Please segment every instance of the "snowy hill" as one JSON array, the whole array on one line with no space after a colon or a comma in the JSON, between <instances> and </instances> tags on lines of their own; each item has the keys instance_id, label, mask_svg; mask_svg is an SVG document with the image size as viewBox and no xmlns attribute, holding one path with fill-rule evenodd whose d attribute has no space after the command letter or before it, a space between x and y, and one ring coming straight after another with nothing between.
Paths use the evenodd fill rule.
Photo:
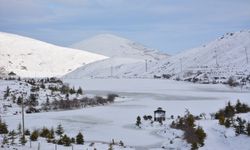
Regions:
<instances>
[{"instance_id":1,"label":"snowy hill","mask_svg":"<svg viewBox=\"0 0 250 150\"><path fill-rule=\"evenodd\" d=\"M185 51L181 53L163 61L158 65L151 68L149 72L153 75L153 74L160 75L165 74L169 74L180 77L190 77L200 75L198 74L212 77L226 77L237 75L249 75L250 69L250 62L247 62L250 56L250 30L243 31L232 33L228 33L217 39L207 44L200 47Z\"/></svg>"},{"instance_id":2,"label":"snowy hill","mask_svg":"<svg viewBox=\"0 0 250 150\"><path fill-rule=\"evenodd\" d=\"M160 61L150 60L146 64L144 59L130 59L110 58L105 60L99 61L93 63L77 69L76 71L70 73L65 77L72 78L93 77L109 77L111 76L120 78L123 77L129 78L140 77L145 77L149 78L158 77L162 77L163 74L172 76L173 80L178 77L184 80L196 77L195 78L203 80L208 80L212 81L214 78L218 78L218 82L222 79L227 80L231 76L240 76L240 77L249 75L250 69L250 61L247 65L247 61L250 57L250 31L239 31L241 32L228 33L217 39L207 44L200 47L185 51L181 53L171 57L163 59L160 59ZM146 66L147 64L147 71L145 70Z\"/></svg>"},{"instance_id":3,"label":"snowy hill","mask_svg":"<svg viewBox=\"0 0 250 150\"><path fill-rule=\"evenodd\" d=\"M89 39L85 40L82 41L72 45L73 48L81 49L100 54L110 57L118 57L140 59L160 60L161 59L167 58L168 56L167 54L161 53L156 50L148 48L138 43L129 40L124 38L109 34L102 34L93 37Z\"/></svg>"},{"instance_id":4,"label":"snowy hill","mask_svg":"<svg viewBox=\"0 0 250 150\"><path fill-rule=\"evenodd\" d=\"M79 68L72 72L64 76L64 78L82 78L86 77L99 78L104 78L115 77L119 78L126 77L137 77L138 74L137 74L133 71L136 70L142 66L145 66L145 61L141 59L126 58L118 57L113 57L111 58L110 58L91 63Z\"/></svg>"},{"instance_id":5,"label":"snowy hill","mask_svg":"<svg viewBox=\"0 0 250 150\"><path fill-rule=\"evenodd\" d=\"M142 45L132 41L114 35L106 34L102 34L75 44L72 47L80 49L85 49L92 52L101 54L110 57L110 58L103 60L94 62L80 68L66 75L65 77L70 78L94 77L102 78L105 77L119 77L117 78L124 77L137 77L145 71L145 61L152 62L157 62L170 56L166 54L161 53L156 50L151 49L147 48Z\"/></svg>"},{"instance_id":6,"label":"snowy hill","mask_svg":"<svg viewBox=\"0 0 250 150\"><path fill-rule=\"evenodd\" d=\"M56 76L60 76L65 74L83 65L99 60L107 58L107 57L100 55L84 51L61 47L40 41L25 37L17 35L0 32L0 69L9 72L13 71L18 75L25 77L37 77Z\"/></svg>"}]
</instances>

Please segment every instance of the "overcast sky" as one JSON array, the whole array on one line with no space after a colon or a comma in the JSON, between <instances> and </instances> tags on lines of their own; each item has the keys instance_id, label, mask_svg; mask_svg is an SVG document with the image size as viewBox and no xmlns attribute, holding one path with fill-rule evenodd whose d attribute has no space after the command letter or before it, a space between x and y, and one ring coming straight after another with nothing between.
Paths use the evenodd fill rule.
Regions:
<instances>
[{"instance_id":1,"label":"overcast sky","mask_svg":"<svg viewBox=\"0 0 250 150\"><path fill-rule=\"evenodd\" d=\"M109 33L124 37L141 43L147 46L172 54L178 53L182 50L188 49L199 46L216 38L227 32L232 32L250 28L250 0L0 0L0 31L5 32L9 32L27 36L55 44L64 46L68 46L74 43L95 35L105 33Z\"/></svg>"}]
</instances>

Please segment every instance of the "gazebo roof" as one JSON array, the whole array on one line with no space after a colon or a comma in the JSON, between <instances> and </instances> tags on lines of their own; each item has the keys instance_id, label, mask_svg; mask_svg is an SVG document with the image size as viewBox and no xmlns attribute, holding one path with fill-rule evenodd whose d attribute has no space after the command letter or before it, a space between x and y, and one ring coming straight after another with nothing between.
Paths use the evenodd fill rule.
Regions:
<instances>
[{"instance_id":1,"label":"gazebo roof","mask_svg":"<svg viewBox=\"0 0 250 150\"><path fill-rule=\"evenodd\" d=\"M153 112L156 113L165 113L167 111L164 111L161 107L157 107L159 108Z\"/></svg>"}]
</instances>

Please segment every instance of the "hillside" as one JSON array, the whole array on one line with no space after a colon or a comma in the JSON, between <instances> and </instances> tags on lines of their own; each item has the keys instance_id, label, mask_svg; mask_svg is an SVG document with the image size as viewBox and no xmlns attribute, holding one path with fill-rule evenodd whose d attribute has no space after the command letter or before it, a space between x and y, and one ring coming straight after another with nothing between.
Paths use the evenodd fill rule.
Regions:
<instances>
[{"instance_id":1,"label":"hillside","mask_svg":"<svg viewBox=\"0 0 250 150\"><path fill-rule=\"evenodd\" d=\"M72 48L74 48L86 50L91 52L96 53L110 57L118 57L140 59L160 60L168 57L168 55L160 52L156 50L148 48L138 43L124 38L109 34L101 34L85 40L79 42L72 45Z\"/></svg>"},{"instance_id":2,"label":"hillside","mask_svg":"<svg viewBox=\"0 0 250 150\"><path fill-rule=\"evenodd\" d=\"M137 72L134 72L143 66L145 66L145 60L139 59L127 58L117 57L114 57L110 58L98 61L91 63L79 68L68 74L63 77L66 78L72 78L70 79L79 78L89 77L94 78L108 78L112 77L119 78L125 77L123 78L130 77L136 77L140 74L135 73ZM140 72L137 73L141 73L141 70Z\"/></svg>"},{"instance_id":3,"label":"hillside","mask_svg":"<svg viewBox=\"0 0 250 150\"><path fill-rule=\"evenodd\" d=\"M21 36L7 33L0 32L0 67L2 71L9 72L13 71L18 75L25 77L42 77L57 76L61 76L83 65L99 60L107 58L107 57L100 55L88 52L82 50L78 50L74 49L61 47L40 41L26 37Z\"/></svg>"},{"instance_id":4,"label":"hillside","mask_svg":"<svg viewBox=\"0 0 250 150\"><path fill-rule=\"evenodd\" d=\"M245 75L249 75L250 69L250 62L247 62L250 56L250 30L243 31L232 33L228 33L217 39L207 44L200 47L185 51L168 59L163 60L160 64L150 68L151 75L155 74L156 75L169 74L175 77L187 78L192 77L196 77L201 78L205 76L209 79L216 77L217 78L227 78L230 76Z\"/></svg>"},{"instance_id":5,"label":"hillside","mask_svg":"<svg viewBox=\"0 0 250 150\"><path fill-rule=\"evenodd\" d=\"M215 82L224 82L231 76L245 77L249 74L250 70L250 66L247 62L247 57L249 60L250 54L250 31L239 31L241 32L228 33L217 39L205 45L189 50L187 50L176 55L168 58L160 59L159 61L155 60L149 60L147 63L147 72L146 69L146 65L145 60L141 59L136 61L135 59L132 60L116 58L110 58L102 61L98 61L80 68L75 71L70 73L65 77L72 78L93 77L111 77L109 76L120 78L124 77L127 78L141 77L154 78L152 77L162 78L163 74L167 75L171 78L174 79L178 78L191 81L195 78L195 80L199 80L212 82L215 78L217 81Z\"/></svg>"},{"instance_id":6,"label":"hillside","mask_svg":"<svg viewBox=\"0 0 250 150\"><path fill-rule=\"evenodd\" d=\"M65 76L67 78L81 78L85 77L104 78L113 77L120 78L125 77L133 78L140 77L141 74L145 72L146 60L150 66L151 63L155 63L161 60L168 58L169 56L168 54L162 53L156 50L148 48L138 43L129 40L124 38L109 34L102 34L91 38L72 45L73 48L84 49L88 50L88 51L104 55L110 57L110 58L103 60L94 62L82 67L81 67Z\"/></svg>"}]
</instances>

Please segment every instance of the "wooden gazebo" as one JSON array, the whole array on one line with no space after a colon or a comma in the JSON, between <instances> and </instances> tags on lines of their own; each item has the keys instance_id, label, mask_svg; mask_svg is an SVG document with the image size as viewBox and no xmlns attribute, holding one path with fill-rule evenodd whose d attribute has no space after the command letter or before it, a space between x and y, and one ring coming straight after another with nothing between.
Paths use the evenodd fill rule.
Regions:
<instances>
[{"instance_id":1,"label":"wooden gazebo","mask_svg":"<svg viewBox=\"0 0 250 150\"><path fill-rule=\"evenodd\" d=\"M165 121L165 115L166 111L164 111L160 106L158 109L154 111L154 121Z\"/></svg>"}]
</instances>

